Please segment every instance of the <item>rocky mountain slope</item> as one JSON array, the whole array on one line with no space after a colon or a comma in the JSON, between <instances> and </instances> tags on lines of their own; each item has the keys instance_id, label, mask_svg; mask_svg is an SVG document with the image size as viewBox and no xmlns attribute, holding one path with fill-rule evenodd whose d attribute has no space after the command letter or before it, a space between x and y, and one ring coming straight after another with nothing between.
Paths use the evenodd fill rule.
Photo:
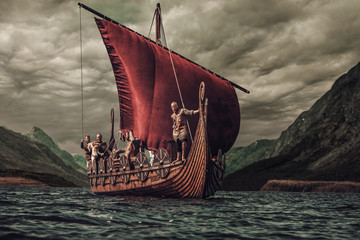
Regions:
<instances>
[{"instance_id":1,"label":"rocky mountain slope","mask_svg":"<svg viewBox=\"0 0 360 240\"><path fill-rule=\"evenodd\" d=\"M74 160L70 154L58 148L51 138L44 133L41 129L35 128L29 133L25 135L11 131L4 127L0 127L0 176L17 176L39 180L51 186L88 186L88 178L86 175L86 170L78 165ZM46 142L49 147L39 141ZM52 148L56 153L54 153L51 149Z\"/></svg>"},{"instance_id":2,"label":"rocky mountain slope","mask_svg":"<svg viewBox=\"0 0 360 240\"><path fill-rule=\"evenodd\" d=\"M87 163L85 157L80 155L73 155L73 158L76 163L80 166L85 169L87 169Z\"/></svg>"},{"instance_id":3,"label":"rocky mountain slope","mask_svg":"<svg viewBox=\"0 0 360 240\"><path fill-rule=\"evenodd\" d=\"M258 190L270 179L314 180L341 181L360 181L360 62L335 82L331 89L318 100L308 111L301 113L294 123L275 140L260 140L247 147L231 150L228 155L228 167L234 171L241 161L245 167L225 177L223 188L229 190Z\"/></svg>"},{"instance_id":4,"label":"rocky mountain slope","mask_svg":"<svg viewBox=\"0 0 360 240\"><path fill-rule=\"evenodd\" d=\"M68 165L76 169L80 167L83 167L79 169L79 170L86 174L86 160L85 158L78 155L76 157L71 155L71 154L64 150L60 149L50 136L47 135L44 131L37 127L33 127L32 129L25 134L25 136L29 137L31 140L39 142L45 145L46 146L61 159Z\"/></svg>"},{"instance_id":5,"label":"rocky mountain slope","mask_svg":"<svg viewBox=\"0 0 360 240\"><path fill-rule=\"evenodd\" d=\"M234 147L229 150L226 154L226 169L225 176L227 176L234 172L260 160L269 158L275 154L275 148L276 140L261 139L263 140L258 140L248 146L244 147Z\"/></svg>"}]
</instances>

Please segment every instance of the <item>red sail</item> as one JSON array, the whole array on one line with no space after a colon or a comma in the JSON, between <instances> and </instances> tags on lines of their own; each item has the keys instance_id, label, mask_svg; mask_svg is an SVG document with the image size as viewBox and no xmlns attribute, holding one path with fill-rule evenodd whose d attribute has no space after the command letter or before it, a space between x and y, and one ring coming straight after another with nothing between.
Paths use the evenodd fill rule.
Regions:
<instances>
[{"instance_id":1,"label":"red sail","mask_svg":"<svg viewBox=\"0 0 360 240\"><path fill-rule=\"evenodd\" d=\"M124 27L102 19L95 19L108 52L112 64L118 91L121 122L121 130L133 130L134 136L144 141L145 145L152 150L163 146L163 140L172 140L172 121L170 117L172 113L170 106L171 102L176 101L181 108L181 102L170 57L168 50ZM186 109L198 109L198 91L201 81L205 82L207 96L209 100L208 111L208 132L210 148L214 154L220 149L224 152L228 151L235 141L239 131L240 121L240 111L237 97L234 89L229 82L216 76L199 66L176 54L171 54ZM188 118L193 136L195 132L198 115Z\"/></svg>"}]
</instances>

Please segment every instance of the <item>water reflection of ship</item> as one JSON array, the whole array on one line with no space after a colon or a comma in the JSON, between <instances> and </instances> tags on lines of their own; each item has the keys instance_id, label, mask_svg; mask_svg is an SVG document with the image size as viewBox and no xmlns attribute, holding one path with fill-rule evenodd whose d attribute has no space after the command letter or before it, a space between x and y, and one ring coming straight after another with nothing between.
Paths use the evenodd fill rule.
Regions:
<instances>
[{"instance_id":1,"label":"water reflection of ship","mask_svg":"<svg viewBox=\"0 0 360 240\"><path fill-rule=\"evenodd\" d=\"M154 14L156 21L156 42L126 27L79 2L79 6L93 13L102 19L94 18L108 52L113 69L118 92L120 113L120 131L123 133L131 130L134 136L134 157L128 158L124 156L110 155L98 160L98 165L91 166L89 178L92 191L97 194L118 195L148 195L174 197L205 198L213 194L221 187L225 170L225 153L231 148L237 137L240 125L240 108L234 87L249 94L247 90L174 52L165 46L166 40L163 34L161 10L159 3ZM191 146L185 161L174 161L176 153L172 136L170 116L171 114L170 103L174 101L181 102L183 107L191 109L199 109L199 117L194 117L188 121L188 126L191 137ZM113 129L114 115L112 110L112 131L109 143L109 151L115 146L114 142L118 140L114 138ZM151 166L145 153L145 149L154 152L153 166ZM131 161L134 165L134 169L131 168Z\"/></svg>"}]
</instances>

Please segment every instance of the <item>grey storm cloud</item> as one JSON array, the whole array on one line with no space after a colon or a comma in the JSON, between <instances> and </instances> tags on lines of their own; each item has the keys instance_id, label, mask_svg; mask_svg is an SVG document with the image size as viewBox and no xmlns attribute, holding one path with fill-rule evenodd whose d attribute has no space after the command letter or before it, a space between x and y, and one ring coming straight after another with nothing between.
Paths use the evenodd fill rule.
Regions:
<instances>
[{"instance_id":1,"label":"grey storm cloud","mask_svg":"<svg viewBox=\"0 0 360 240\"><path fill-rule=\"evenodd\" d=\"M167 41L171 49L236 83L250 90L251 94L247 95L237 90L242 114L241 130L235 145L246 145L258 139L278 137L295 119L301 112L306 110L331 87L334 81L360 60L360 2L356 0L338 1L290 1L270 0L266 1L234 0L167 1L163 0L161 4ZM81 153L78 145L82 132L81 94L80 83L80 21L77 1L67 0L37 0L33 1L17 0L2 0L0 4L1 13L0 20L0 124L16 131L24 132L34 126L42 128L61 146L73 153ZM110 128L109 114L111 107L118 113L117 95L110 61L92 15L81 9L82 29L83 78L84 110L83 121L84 132L93 136L100 131L107 140ZM112 1L85 0L84 3L144 35L148 35L154 9L157 1Z\"/></svg>"}]
</instances>

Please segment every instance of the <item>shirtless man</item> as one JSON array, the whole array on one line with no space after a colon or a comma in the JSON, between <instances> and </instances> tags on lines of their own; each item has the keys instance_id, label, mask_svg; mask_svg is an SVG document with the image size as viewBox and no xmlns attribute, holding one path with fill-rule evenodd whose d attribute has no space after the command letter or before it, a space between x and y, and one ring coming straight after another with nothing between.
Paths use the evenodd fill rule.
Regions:
<instances>
[{"instance_id":1,"label":"shirtless man","mask_svg":"<svg viewBox=\"0 0 360 240\"><path fill-rule=\"evenodd\" d=\"M185 156L187 144L188 134L187 124L187 120L186 116L191 116L195 114L199 113L199 110L188 110L185 108L179 109L178 105L175 101L171 103L171 108L173 112L172 116L171 117L173 121L173 137L177 145L177 156L176 161L180 160L180 156L182 156L182 161L186 160Z\"/></svg>"}]
</instances>

